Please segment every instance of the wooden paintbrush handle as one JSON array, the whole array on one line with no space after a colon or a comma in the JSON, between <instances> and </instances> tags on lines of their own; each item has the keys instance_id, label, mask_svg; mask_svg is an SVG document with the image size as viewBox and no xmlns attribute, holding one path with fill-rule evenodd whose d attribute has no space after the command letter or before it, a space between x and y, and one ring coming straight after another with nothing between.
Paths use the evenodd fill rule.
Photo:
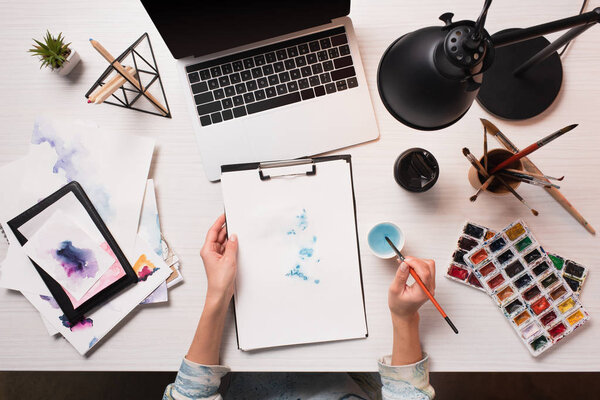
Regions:
<instances>
[{"instance_id":1,"label":"wooden paintbrush handle","mask_svg":"<svg viewBox=\"0 0 600 400\"><path fill-rule=\"evenodd\" d=\"M595 230L566 198L559 190L553 187L544 187L544 191L545 190L568 212L589 232L594 235L597 234ZM530 172L543 175L542 171L537 168L526 156L520 161L522 161L524 168Z\"/></svg>"}]
</instances>

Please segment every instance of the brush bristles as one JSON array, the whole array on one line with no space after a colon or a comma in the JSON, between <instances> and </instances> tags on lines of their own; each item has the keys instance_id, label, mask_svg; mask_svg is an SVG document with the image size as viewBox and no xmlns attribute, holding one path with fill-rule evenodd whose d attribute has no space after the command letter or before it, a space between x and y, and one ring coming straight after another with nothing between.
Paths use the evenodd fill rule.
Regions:
<instances>
[{"instance_id":1,"label":"brush bristles","mask_svg":"<svg viewBox=\"0 0 600 400\"><path fill-rule=\"evenodd\" d=\"M539 212L537 210L533 209L531 209L531 211L534 216L538 216L539 214Z\"/></svg>"},{"instance_id":2,"label":"brush bristles","mask_svg":"<svg viewBox=\"0 0 600 400\"><path fill-rule=\"evenodd\" d=\"M470 200L471 202L475 202L477 199L478 195L477 194L472 196L471 195Z\"/></svg>"}]
</instances>

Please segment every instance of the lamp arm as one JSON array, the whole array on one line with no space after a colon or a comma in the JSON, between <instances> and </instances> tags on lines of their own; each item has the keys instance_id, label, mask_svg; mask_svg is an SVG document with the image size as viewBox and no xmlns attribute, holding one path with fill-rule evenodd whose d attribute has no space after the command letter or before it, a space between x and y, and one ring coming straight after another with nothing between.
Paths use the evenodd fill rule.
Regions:
<instances>
[{"instance_id":1,"label":"lamp arm","mask_svg":"<svg viewBox=\"0 0 600 400\"><path fill-rule=\"evenodd\" d=\"M569 28L596 23L600 23L600 6L589 12L574 16L534 26L528 28L496 33L490 37L495 48L501 47L531 39Z\"/></svg>"}]
</instances>

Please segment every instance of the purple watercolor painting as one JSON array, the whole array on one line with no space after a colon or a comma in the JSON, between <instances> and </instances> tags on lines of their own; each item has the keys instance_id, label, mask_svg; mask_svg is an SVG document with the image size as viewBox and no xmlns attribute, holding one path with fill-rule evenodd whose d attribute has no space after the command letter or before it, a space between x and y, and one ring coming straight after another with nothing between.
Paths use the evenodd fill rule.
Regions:
<instances>
[{"instance_id":1,"label":"purple watercolor painting","mask_svg":"<svg viewBox=\"0 0 600 400\"><path fill-rule=\"evenodd\" d=\"M81 299L86 293L114 263L114 258L91 237L79 227L78 223L61 211L57 211L32 235L23 247L27 255L56 281L73 297L77 300Z\"/></svg>"},{"instance_id":2,"label":"purple watercolor painting","mask_svg":"<svg viewBox=\"0 0 600 400\"><path fill-rule=\"evenodd\" d=\"M93 252L91 249L79 248L75 247L70 240L66 240L60 243L59 248L51 250L51 254L60 264L69 278L76 279L93 278L97 275L98 269L98 264Z\"/></svg>"}]
</instances>

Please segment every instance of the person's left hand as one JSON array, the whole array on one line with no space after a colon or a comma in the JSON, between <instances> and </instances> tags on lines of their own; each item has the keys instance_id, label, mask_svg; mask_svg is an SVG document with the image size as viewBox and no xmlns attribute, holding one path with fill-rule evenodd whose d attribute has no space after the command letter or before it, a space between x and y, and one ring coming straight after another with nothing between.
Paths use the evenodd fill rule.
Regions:
<instances>
[{"instance_id":1,"label":"person's left hand","mask_svg":"<svg viewBox=\"0 0 600 400\"><path fill-rule=\"evenodd\" d=\"M238 246L237 237L235 234L227 239L227 229L225 225L225 215L222 213L208 231L205 242L201 250L200 254L203 260L208 282L206 297L207 301L212 300L228 304L233 295L234 289L234 285L237 269L237 254Z\"/></svg>"}]
</instances>

